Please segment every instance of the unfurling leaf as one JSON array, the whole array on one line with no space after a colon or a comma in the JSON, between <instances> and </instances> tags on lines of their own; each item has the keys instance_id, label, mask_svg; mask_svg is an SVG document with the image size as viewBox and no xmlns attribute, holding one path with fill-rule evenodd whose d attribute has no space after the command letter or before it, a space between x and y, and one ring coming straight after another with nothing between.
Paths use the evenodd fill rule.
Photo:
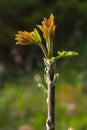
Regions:
<instances>
[{"instance_id":1,"label":"unfurling leaf","mask_svg":"<svg viewBox=\"0 0 87 130\"><path fill-rule=\"evenodd\" d=\"M17 35L16 33L16 37L15 40L17 41L16 44L24 45L28 45L33 44L41 43L42 40L37 30L38 29L34 29L34 31L32 32L23 31L19 31Z\"/></svg>"},{"instance_id":2,"label":"unfurling leaf","mask_svg":"<svg viewBox=\"0 0 87 130\"><path fill-rule=\"evenodd\" d=\"M58 55L61 57L67 57L71 56L69 57L73 56L77 56L79 54L77 52L73 51L61 51L63 52L58 51Z\"/></svg>"}]
</instances>

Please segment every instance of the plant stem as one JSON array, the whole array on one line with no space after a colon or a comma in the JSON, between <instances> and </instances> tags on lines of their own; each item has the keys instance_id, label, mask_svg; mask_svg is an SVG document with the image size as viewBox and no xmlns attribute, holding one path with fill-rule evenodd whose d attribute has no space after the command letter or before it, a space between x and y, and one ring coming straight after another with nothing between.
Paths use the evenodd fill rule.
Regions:
<instances>
[{"instance_id":1,"label":"plant stem","mask_svg":"<svg viewBox=\"0 0 87 130\"><path fill-rule=\"evenodd\" d=\"M51 64L46 64L46 70L47 82L48 88L47 99L48 111L48 115L46 123L47 130L55 130L55 89L54 74L54 63L49 63Z\"/></svg>"},{"instance_id":2,"label":"plant stem","mask_svg":"<svg viewBox=\"0 0 87 130\"><path fill-rule=\"evenodd\" d=\"M48 56L47 51L43 45L42 43L36 45L39 45L42 50L43 53L46 59L48 59Z\"/></svg>"}]
</instances>

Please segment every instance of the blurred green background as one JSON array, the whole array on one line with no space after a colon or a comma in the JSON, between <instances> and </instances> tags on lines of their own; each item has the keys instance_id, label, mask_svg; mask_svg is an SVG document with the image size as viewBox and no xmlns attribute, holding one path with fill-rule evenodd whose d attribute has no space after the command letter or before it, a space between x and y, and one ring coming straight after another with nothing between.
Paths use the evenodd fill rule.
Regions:
<instances>
[{"instance_id":1,"label":"blurred green background","mask_svg":"<svg viewBox=\"0 0 87 130\"><path fill-rule=\"evenodd\" d=\"M87 60L86 62L87 56L87 0L0 0L0 130L18 130L19 127L25 124L28 124L33 127L34 130L45 130L45 124L47 116L46 96L37 86L38 83L43 83L45 84L43 79L44 75L43 55L40 49L36 46L20 46L15 44L15 35L19 31L32 31L36 25L36 24L40 24L44 17L49 18L50 13L53 13L55 17L56 30L56 34L54 42L54 55L56 55L58 51L65 50L67 51L72 50L80 52L78 57L76 57L67 59L63 59L57 62L56 68L56 72L59 72L60 76L57 83L56 92L56 130L66 130L70 127L72 127L76 130L87 130L87 70Z\"/></svg>"}]
</instances>

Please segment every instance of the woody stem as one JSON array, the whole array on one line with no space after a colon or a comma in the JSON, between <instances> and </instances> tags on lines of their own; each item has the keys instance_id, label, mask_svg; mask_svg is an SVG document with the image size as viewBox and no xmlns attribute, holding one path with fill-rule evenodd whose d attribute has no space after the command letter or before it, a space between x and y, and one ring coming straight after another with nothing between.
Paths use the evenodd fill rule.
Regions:
<instances>
[{"instance_id":1,"label":"woody stem","mask_svg":"<svg viewBox=\"0 0 87 130\"><path fill-rule=\"evenodd\" d=\"M46 65L46 73L48 81L47 85L48 85L47 101L48 111L48 115L46 123L47 130L55 130L55 90L54 75L54 63L50 63L49 65Z\"/></svg>"}]
</instances>

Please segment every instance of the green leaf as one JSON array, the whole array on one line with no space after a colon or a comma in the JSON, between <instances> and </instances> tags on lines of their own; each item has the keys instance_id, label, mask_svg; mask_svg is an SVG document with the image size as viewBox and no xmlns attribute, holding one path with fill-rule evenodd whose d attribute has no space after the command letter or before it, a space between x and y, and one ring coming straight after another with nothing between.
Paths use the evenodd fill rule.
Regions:
<instances>
[{"instance_id":1,"label":"green leaf","mask_svg":"<svg viewBox=\"0 0 87 130\"><path fill-rule=\"evenodd\" d=\"M61 51L63 52L58 51L58 56L54 57L53 57L52 61L54 62L62 58L71 57L79 55L78 54L78 52L72 51L67 51L69 52L65 51Z\"/></svg>"},{"instance_id":2,"label":"green leaf","mask_svg":"<svg viewBox=\"0 0 87 130\"><path fill-rule=\"evenodd\" d=\"M58 55L61 57L66 57L77 56L79 54L77 52L73 51L67 51L69 52L65 51L61 51L63 52L58 51Z\"/></svg>"}]
</instances>

